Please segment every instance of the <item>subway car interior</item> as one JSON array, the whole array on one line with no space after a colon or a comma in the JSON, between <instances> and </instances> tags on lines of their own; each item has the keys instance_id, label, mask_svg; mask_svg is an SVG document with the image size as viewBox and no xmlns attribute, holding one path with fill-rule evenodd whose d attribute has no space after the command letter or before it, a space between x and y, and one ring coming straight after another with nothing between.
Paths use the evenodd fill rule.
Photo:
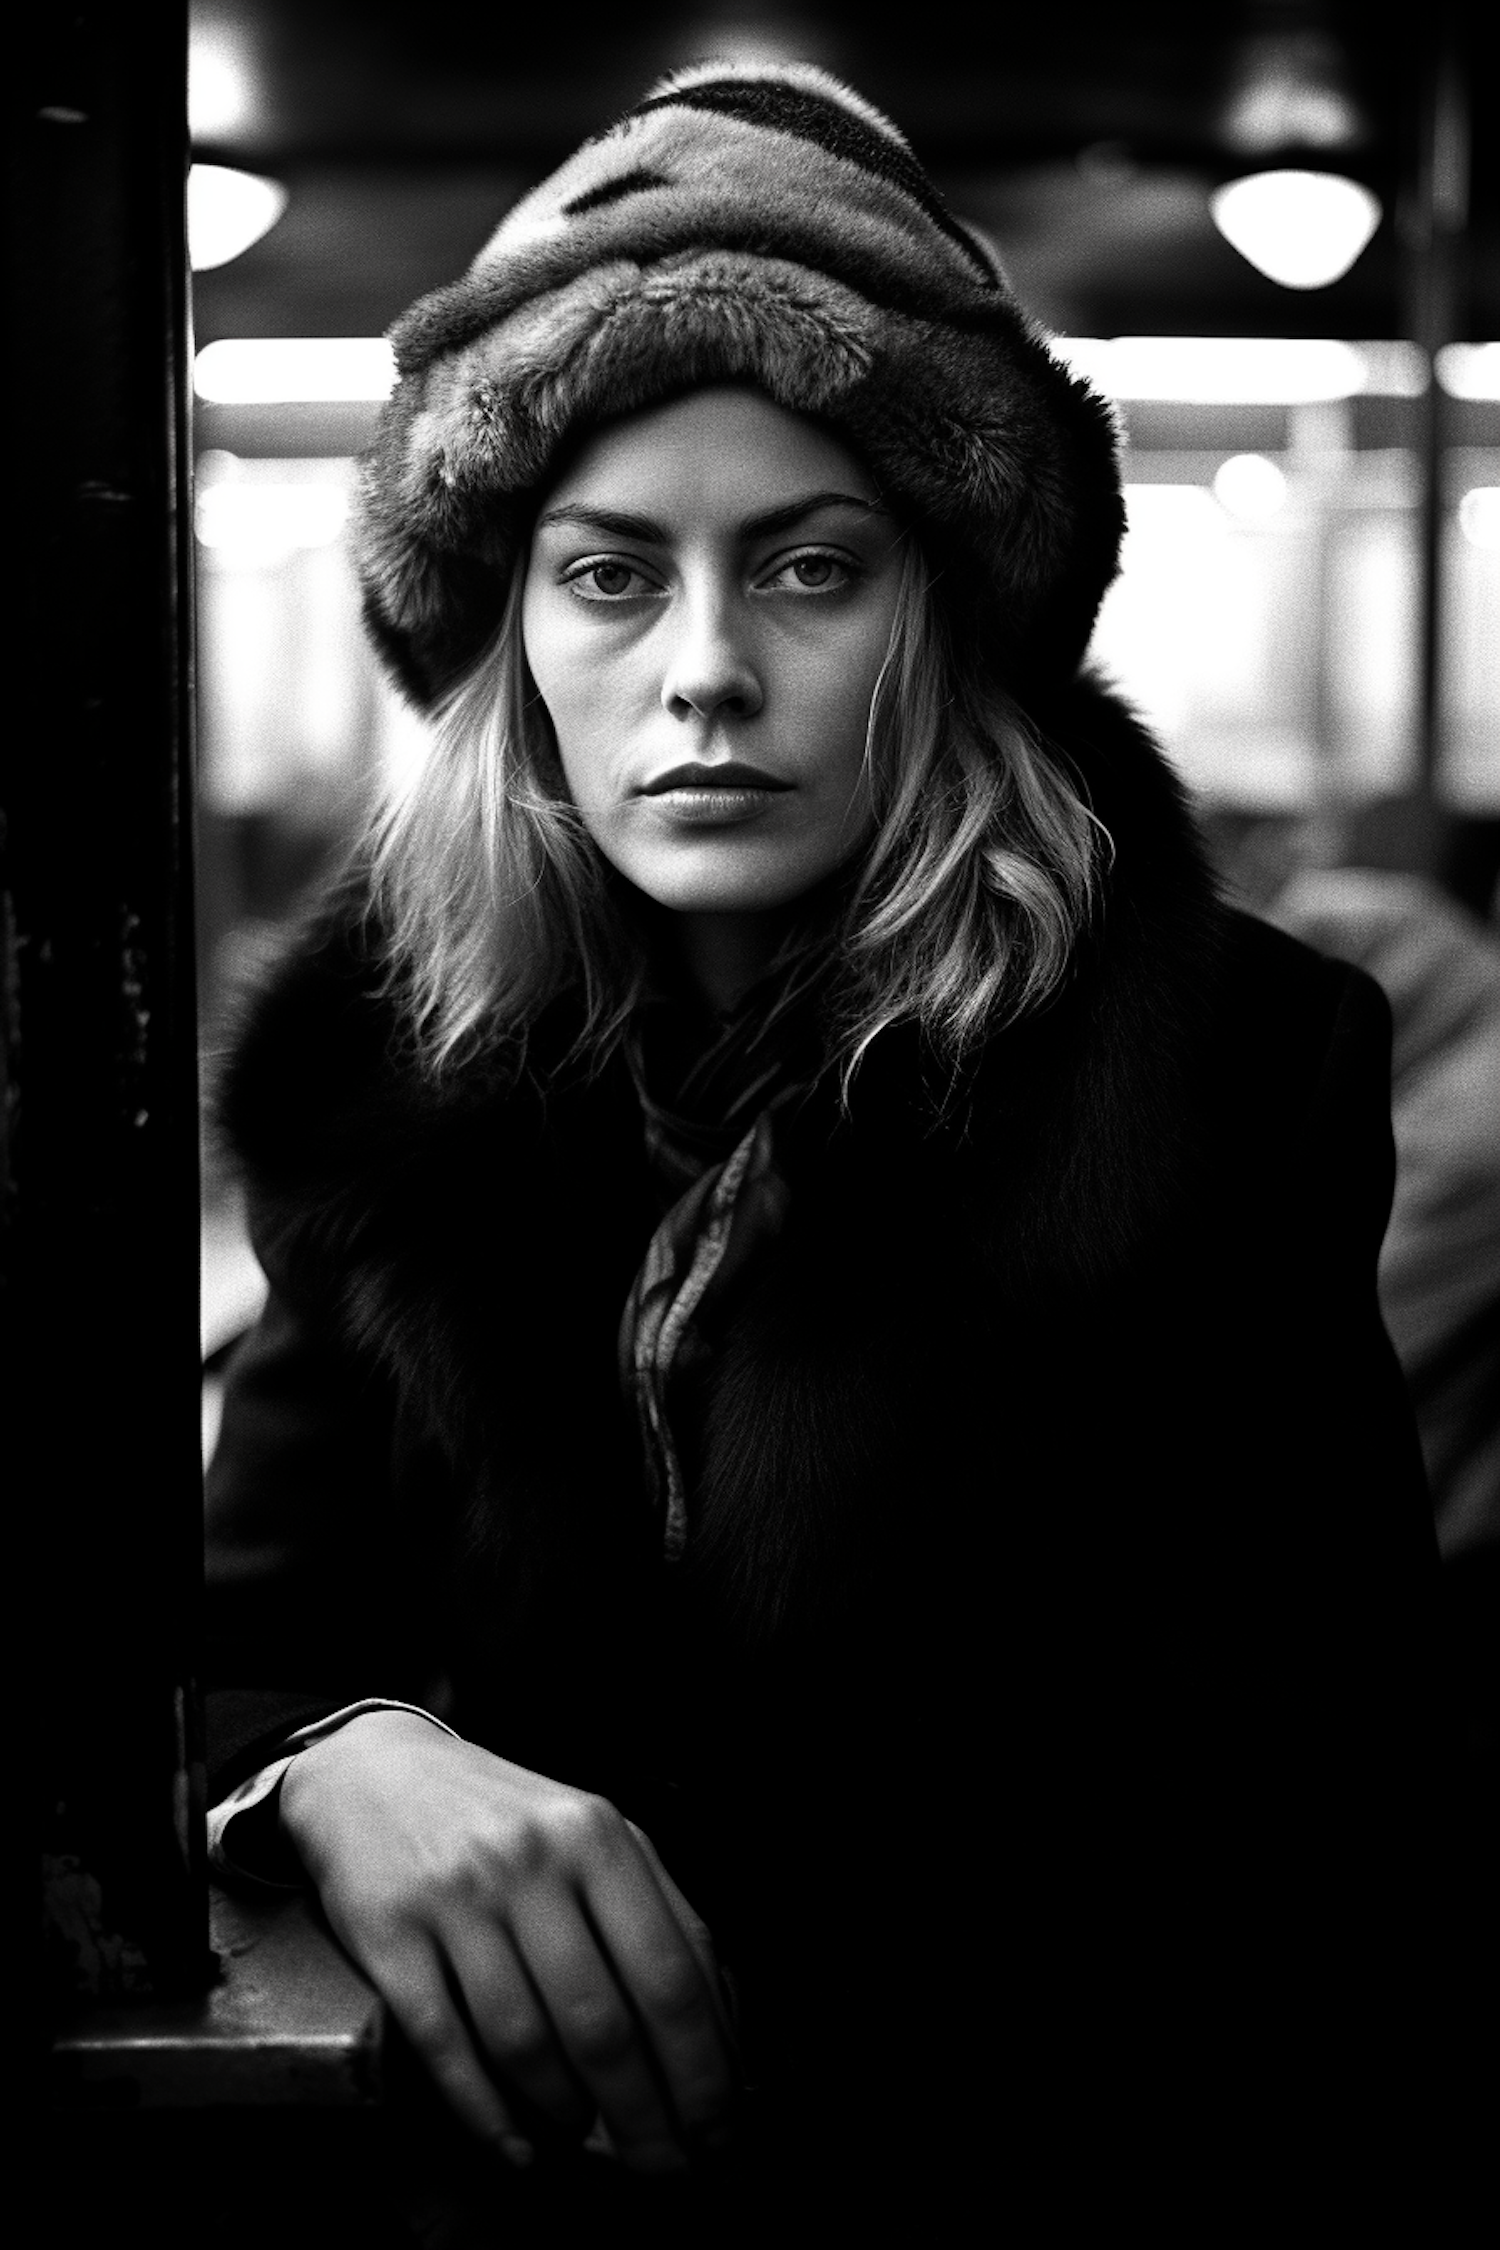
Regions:
<instances>
[{"instance_id":1,"label":"subway car interior","mask_svg":"<svg viewBox=\"0 0 1500 2250\"><path fill-rule=\"evenodd\" d=\"M370 1989L296 1891L240 1896L209 1880L196 1697L201 1467L216 1434L225 1365L265 1292L212 1121L212 1085L244 992L385 787L422 764L430 737L369 650L345 540L355 477L393 378L386 330L412 299L460 274L516 199L666 71L706 58L819 63L897 118L955 214L990 245L1056 350L1117 406L1129 530L1091 654L1151 724L1195 801L1224 885L1254 912L1379 980L1393 1010L1396 1200L1381 1262L1381 1303L1419 1422L1448 1597L1452 1754L1481 1836L1500 1740L1500 79L1480 55L1486 10L1450 0L1393 15L1345 0L1162 0L1053 12L944 0L924 9L800 0L689 0L642 9L331 0L167 0L153 8L32 10L14 102L11 251L25 600L13 674L25 684L7 784L7 1361L17 1372L7 1474L42 1620L15 1690L32 1723L47 1910L27 2068L41 2071L44 2235L80 2245L117 2226L161 2242L444 2241L350 2190L395 2111L424 2099ZM1481 1954L1494 1898L1453 1903Z\"/></svg>"}]
</instances>

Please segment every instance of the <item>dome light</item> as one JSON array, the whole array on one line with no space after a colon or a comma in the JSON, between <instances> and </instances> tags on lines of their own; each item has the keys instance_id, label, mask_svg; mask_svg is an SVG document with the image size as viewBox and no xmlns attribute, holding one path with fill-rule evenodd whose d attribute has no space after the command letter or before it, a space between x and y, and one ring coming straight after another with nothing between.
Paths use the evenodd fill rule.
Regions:
<instances>
[{"instance_id":1,"label":"dome light","mask_svg":"<svg viewBox=\"0 0 1500 2250\"><path fill-rule=\"evenodd\" d=\"M187 212L190 261L194 271L205 271L232 261L264 236L282 215L288 200L288 190L275 180L224 166L194 163L189 171Z\"/></svg>"},{"instance_id":2,"label":"dome light","mask_svg":"<svg viewBox=\"0 0 1500 2250\"><path fill-rule=\"evenodd\" d=\"M1281 469L1264 455L1242 454L1225 459L1213 478L1213 496L1229 514L1246 523L1267 522L1282 509L1287 499L1287 480Z\"/></svg>"},{"instance_id":3,"label":"dome light","mask_svg":"<svg viewBox=\"0 0 1500 2250\"><path fill-rule=\"evenodd\" d=\"M1269 170L1248 175L1217 189L1211 200L1212 217L1222 234L1250 264L1272 281L1292 289L1313 289L1329 286L1349 271L1375 232L1382 214L1379 199L1364 185L1337 174L1296 170Z\"/></svg>"}]
</instances>

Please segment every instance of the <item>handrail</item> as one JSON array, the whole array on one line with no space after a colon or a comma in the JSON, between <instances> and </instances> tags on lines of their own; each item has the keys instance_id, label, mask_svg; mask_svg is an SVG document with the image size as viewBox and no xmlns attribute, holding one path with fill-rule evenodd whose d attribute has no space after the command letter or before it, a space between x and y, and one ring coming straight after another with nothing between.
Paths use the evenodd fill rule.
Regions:
<instances>
[{"instance_id":1,"label":"handrail","mask_svg":"<svg viewBox=\"0 0 1500 2250\"><path fill-rule=\"evenodd\" d=\"M359 2108L383 2100L386 2018L383 2003L325 1928L303 1893L233 1893L215 1888L211 1903L211 1937L221 1966L217 1982L199 1997L97 2005L62 2030L53 2045L50 2090L54 2105L82 2109L197 2109L206 2107Z\"/></svg>"}]
</instances>

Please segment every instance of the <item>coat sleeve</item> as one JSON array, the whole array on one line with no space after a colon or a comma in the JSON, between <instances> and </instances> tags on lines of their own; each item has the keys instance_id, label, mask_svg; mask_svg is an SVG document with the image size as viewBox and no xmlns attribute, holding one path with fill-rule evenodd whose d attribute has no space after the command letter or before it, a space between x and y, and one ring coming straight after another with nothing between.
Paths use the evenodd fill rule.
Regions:
<instances>
[{"instance_id":1,"label":"coat sleeve","mask_svg":"<svg viewBox=\"0 0 1500 2250\"><path fill-rule=\"evenodd\" d=\"M1289 1157L1287 1228L1278 1238L1296 1258L1283 1293L1276 1362L1283 1397L1280 1444L1293 1458L1281 1490L1264 1495L1288 1564L1283 1592L1267 1574L1262 1583L1279 1598L1284 1647L1270 1646L1259 1687L1279 1721L1278 1755L1289 1775L1287 1830L1309 1876L1292 1929L1306 1949L1304 1985L1322 1979L1356 2070L1384 2055L1394 2084L1414 2053L1442 2050L1462 2015L1451 1886L1468 1856L1464 1778L1454 1757L1460 1688L1451 1664L1435 1526L1410 1398L1378 1307L1377 1265L1395 1174L1390 1127L1390 1013L1384 994L1360 970L1340 968L1337 1004Z\"/></svg>"},{"instance_id":2,"label":"coat sleeve","mask_svg":"<svg viewBox=\"0 0 1500 2250\"><path fill-rule=\"evenodd\" d=\"M1366 2026L1374 2050L1386 2035L1372 2015L1383 1992L1391 2023L1419 2024L1432 1971L1432 1872L1450 1859L1455 1797L1443 1743L1451 1731L1435 1531L1410 1401L1379 1311L1376 1268L1394 1180L1389 1087L1390 1017L1384 995L1361 971L1323 963L1322 1005L1306 1009L1286 1073L1242 1134L1224 1200L1235 1212L1213 1243L1222 1268L1210 1338L1187 1346L1206 1484L1217 1527L1200 1552L1211 1558L1213 1593L1184 1565L1184 1599L1201 1605L1188 1640L1228 1722L1225 1734L1202 1745L1215 1776L1216 1838L1240 1857L1230 1903L1254 1907L1267 1937L1257 1970L1274 1986L1276 1954L1327 1995L1330 2023ZM1237 1082L1253 1105L1254 1068ZM1371 1985L1369 1961L1380 1958L1384 1983Z\"/></svg>"},{"instance_id":3,"label":"coat sleeve","mask_svg":"<svg viewBox=\"0 0 1500 2250\"><path fill-rule=\"evenodd\" d=\"M1340 968L1341 989L1304 1111L1289 1141L1283 1240L1291 1253L1281 1304L1281 1358L1290 1411L1284 1423L1287 1438L1301 1452L1295 1482L1316 1500L1341 1577L1365 1605L1424 1606L1437 1577L1436 1537L1411 1403L1380 1312L1376 1271L1394 1188L1395 1158L1390 1119L1390 1015L1385 996L1363 972Z\"/></svg>"},{"instance_id":4,"label":"coat sleeve","mask_svg":"<svg viewBox=\"0 0 1500 2250\"><path fill-rule=\"evenodd\" d=\"M271 1283L262 1317L238 1347L228 1372L220 1435L206 1481L207 1712L210 1792L216 1799L263 1763L292 1732L367 1696L422 1702L410 1648L415 1616L405 1611L392 1567L394 1397L387 1379L338 1337L332 1322L296 1288L290 1262L270 1251L263 1237L256 1244Z\"/></svg>"},{"instance_id":5,"label":"coat sleeve","mask_svg":"<svg viewBox=\"0 0 1500 2250\"><path fill-rule=\"evenodd\" d=\"M1239 1143L1245 1177L1227 1190L1237 1213L1223 1234L1230 1349L1216 1375L1225 1477L1246 1545L1286 1626L1288 1659L1300 1644L1307 1687L1335 1727L1344 1723L1369 1742L1410 1734L1430 1700L1438 1581L1436 1538L1411 1405L1378 1305L1377 1264L1395 1179L1390 1110L1390 1015L1382 991L1360 971L1324 962L1328 1004L1308 1021L1303 1059L1285 1082L1303 1091L1260 1131L1254 1119Z\"/></svg>"}]
</instances>

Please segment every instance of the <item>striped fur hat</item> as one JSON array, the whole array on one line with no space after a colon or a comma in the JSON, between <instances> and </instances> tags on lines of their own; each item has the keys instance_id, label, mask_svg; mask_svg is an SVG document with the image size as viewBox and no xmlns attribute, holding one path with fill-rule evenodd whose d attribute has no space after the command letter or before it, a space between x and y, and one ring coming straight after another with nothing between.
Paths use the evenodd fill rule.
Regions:
<instances>
[{"instance_id":1,"label":"striped fur hat","mask_svg":"<svg viewBox=\"0 0 1500 2250\"><path fill-rule=\"evenodd\" d=\"M705 66L668 77L511 211L462 279L420 300L391 331L399 378L365 467L355 538L368 624L382 654L413 701L429 707L472 663L493 631L536 504L565 442L585 428L708 382L740 380L833 427L862 456L891 506L914 522L962 626L1020 692L1076 670L1116 563L1123 518L1111 410L1058 364L1013 298L989 251L949 214L897 129L868 103L813 65Z\"/></svg>"}]
</instances>

